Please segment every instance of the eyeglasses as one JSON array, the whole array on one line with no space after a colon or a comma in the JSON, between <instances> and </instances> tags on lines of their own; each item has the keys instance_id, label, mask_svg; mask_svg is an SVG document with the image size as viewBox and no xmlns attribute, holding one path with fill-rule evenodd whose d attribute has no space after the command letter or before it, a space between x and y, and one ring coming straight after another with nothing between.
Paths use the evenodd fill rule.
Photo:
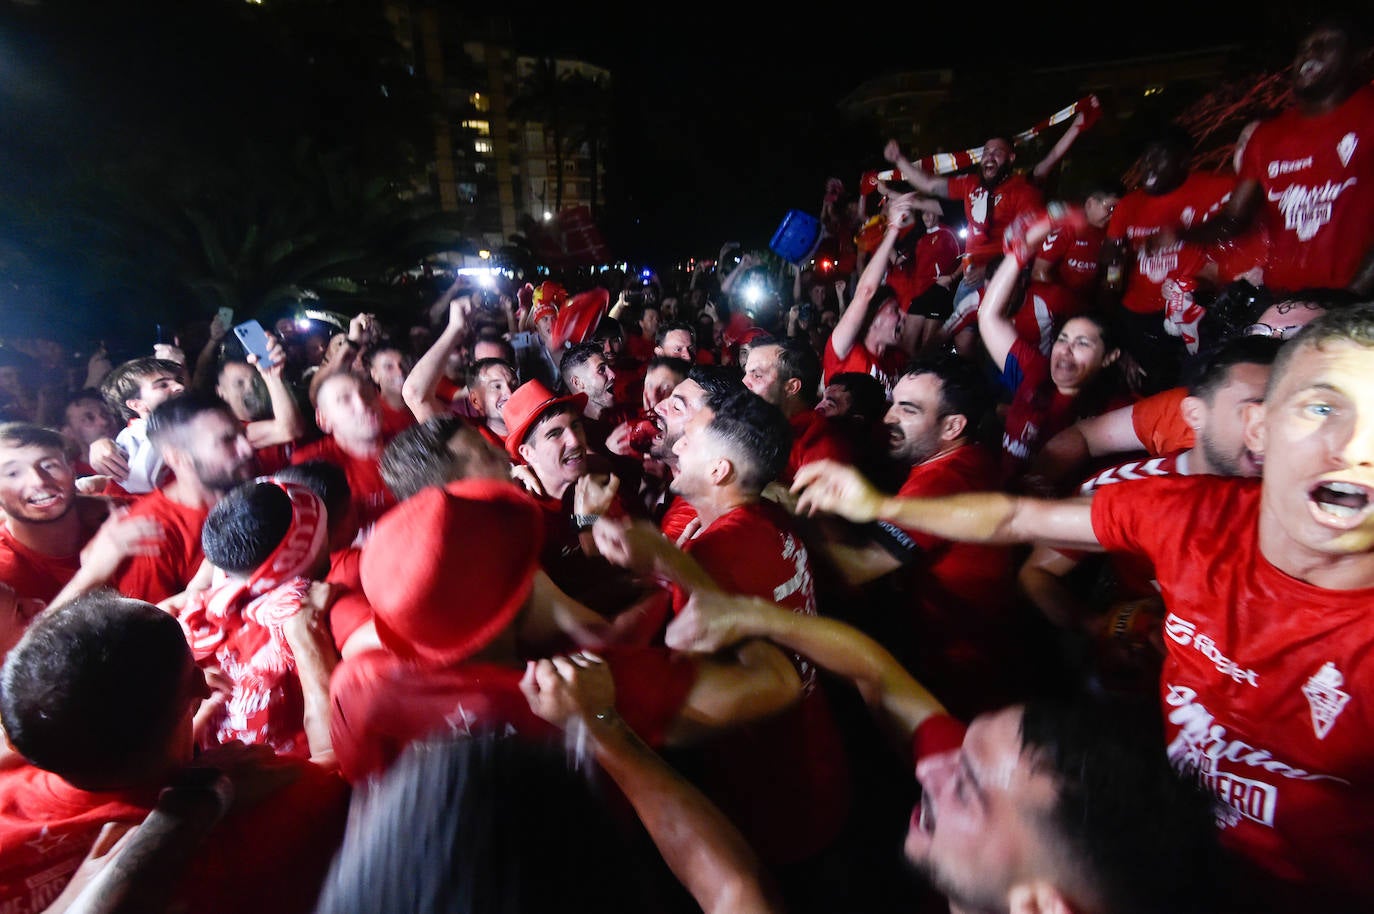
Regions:
<instances>
[{"instance_id":1,"label":"eyeglasses","mask_svg":"<svg viewBox=\"0 0 1374 914\"><path fill-rule=\"evenodd\" d=\"M1290 339L1298 333L1304 325L1291 325L1283 327L1276 327L1263 323L1255 323L1244 328L1241 335L1248 336L1262 336L1284 340Z\"/></svg>"}]
</instances>

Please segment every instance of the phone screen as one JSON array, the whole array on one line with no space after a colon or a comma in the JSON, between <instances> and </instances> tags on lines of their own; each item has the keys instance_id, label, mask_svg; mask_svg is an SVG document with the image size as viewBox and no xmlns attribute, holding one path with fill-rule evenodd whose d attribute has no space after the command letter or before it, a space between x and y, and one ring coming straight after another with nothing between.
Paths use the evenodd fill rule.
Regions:
<instances>
[{"instance_id":1,"label":"phone screen","mask_svg":"<svg viewBox=\"0 0 1374 914\"><path fill-rule=\"evenodd\" d=\"M266 366L272 363L268 350L268 340L265 332L258 320L249 320L234 327L234 333L243 345L246 352L257 357L260 362Z\"/></svg>"}]
</instances>

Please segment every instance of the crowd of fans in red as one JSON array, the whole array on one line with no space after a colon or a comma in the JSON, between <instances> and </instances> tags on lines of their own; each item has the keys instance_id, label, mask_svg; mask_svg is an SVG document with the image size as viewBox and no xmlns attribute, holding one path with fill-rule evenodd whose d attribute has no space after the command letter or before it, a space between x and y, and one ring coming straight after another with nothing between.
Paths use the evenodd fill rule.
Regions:
<instances>
[{"instance_id":1,"label":"crowd of fans in red","mask_svg":"<svg viewBox=\"0 0 1374 914\"><path fill-rule=\"evenodd\" d=\"M828 187L826 270L799 267L780 291L751 253L719 275L698 267L686 289L636 279L610 291L586 277L484 290L459 277L413 325L360 314L330 336L283 318L261 356L246 356L217 316L201 349L168 347L113 367L98 352L76 394L51 377L60 346L0 349L0 653L0 712L9 746L0 762L0 910L542 910L873 911L908 907L978 911L1367 910L1374 902L1374 621L1374 89L1356 76L1360 47L1349 26L1326 22L1302 39L1291 73L1292 107L1244 132L1232 175L1189 172L1189 138L1166 133L1144 149L1138 189L1102 184L1075 205L1046 205L1039 183L1088 124L1077 118L1049 158L1020 174L1012 138L989 137L971 174L933 175L887 144L892 180L863 182L882 215L864 232ZM939 197L964 204L966 240L941 224ZM901 858L926 878L904 882Z\"/></svg>"}]
</instances>

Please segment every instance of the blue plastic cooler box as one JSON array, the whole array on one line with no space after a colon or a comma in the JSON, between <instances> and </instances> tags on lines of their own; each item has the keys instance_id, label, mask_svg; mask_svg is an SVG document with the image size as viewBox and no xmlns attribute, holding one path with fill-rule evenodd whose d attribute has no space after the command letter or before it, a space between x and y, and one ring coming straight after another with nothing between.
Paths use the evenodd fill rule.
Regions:
<instances>
[{"instance_id":1,"label":"blue plastic cooler box","mask_svg":"<svg viewBox=\"0 0 1374 914\"><path fill-rule=\"evenodd\" d=\"M786 214L774 235L769 246L772 251L784 260L797 264L809 259L819 243L821 232L821 225L816 218L800 210L791 210Z\"/></svg>"}]
</instances>

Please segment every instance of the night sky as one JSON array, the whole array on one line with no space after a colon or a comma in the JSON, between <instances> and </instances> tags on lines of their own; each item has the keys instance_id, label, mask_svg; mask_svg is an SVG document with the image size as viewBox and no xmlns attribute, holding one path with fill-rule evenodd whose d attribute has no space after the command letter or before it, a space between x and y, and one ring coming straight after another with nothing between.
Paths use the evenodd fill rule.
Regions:
<instances>
[{"instance_id":1,"label":"night sky","mask_svg":"<svg viewBox=\"0 0 1374 914\"><path fill-rule=\"evenodd\" d=\"M816 11L669 5L506 4L522 53L566 54L607 66L613 72L615 128L604 227L617 258L660 266L691 256L710 256L728 239L761 249L788 208L817 212L825 178L837 174L852 185L860 170L881 166L881 137L858 135L837 120L835 103L872 75L945 66L985 80L1017 80L1022 69L1234 44L1266 67L1286 62L1312 5L1263 1L1232 13L1233 4L1166 3L1102 4L1094 15L1083 6L985 3L920 13L920 5L876 4L864 9L841 3ZM326 153L335 140L379 140L369 152L385 157L385 139L424 127L417 121L380 127L341 101L348 80L376 88L368 50L360 42L324 64L284 43L279 58L242 53L258 37L234 28L200 27L207 8L241 10L234 0L8 2L0 0L0 269L15 277L17 263L49 278L88 280L69 297L99 293L103 267L87 258L65 261L51 252L85 243L61 238L36 256L34 238L88 227L77 215L73 188L99 186L101 168L137 166L144 177L190 180L200 167L249 134L259 146L294 143L291 129L303 130ZM233 170L230 194L252 185L258 172L252 162L215 165ZM37 314L69 294L59 290L29 301ZM1041 117L1073 99L1047 97L1036 109ZM317 10L329 11L329 0L313 0Z\"/></svg>"}]
</instances>

